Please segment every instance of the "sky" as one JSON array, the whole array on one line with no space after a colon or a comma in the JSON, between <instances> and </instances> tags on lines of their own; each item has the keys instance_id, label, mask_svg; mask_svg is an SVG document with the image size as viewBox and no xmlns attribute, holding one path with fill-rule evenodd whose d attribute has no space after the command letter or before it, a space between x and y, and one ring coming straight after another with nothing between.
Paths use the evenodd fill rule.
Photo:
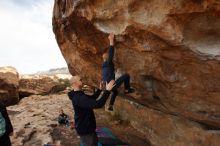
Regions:
<instances>
[{"instance_id":1,"label":"sky","mask_svg":"<svg viewBox=\"0 0 220 146\"><path fill-rule=\"evenodd\" d=\"M0 26L0 67L5 66L12 66L16 68L19 74L24 74L35 73L35 72L48 70L54 68L66 67L66 63L63 57L55 39L55 36L52 30L52 15L54 0L0 0L0 19L1 17Z\"/></svg>"}]
</instances>

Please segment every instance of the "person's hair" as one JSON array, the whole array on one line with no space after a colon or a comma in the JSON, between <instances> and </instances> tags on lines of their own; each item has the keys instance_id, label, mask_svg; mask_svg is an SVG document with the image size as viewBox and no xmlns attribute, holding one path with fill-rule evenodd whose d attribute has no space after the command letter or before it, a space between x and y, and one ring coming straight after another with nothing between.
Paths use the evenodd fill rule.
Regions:
<instances>
[{"instance_id":1,"label":"person's hair","mask_svg":"<svg viewBox=\"0 0 220 146\"><path fill-rule=\"evenodd\" d=\"M105 47L102 52L102 54L107 53L109 48L110 47Z\"/></svg>"},{"instance_id":2,"label":"person's hair","mask_svg":"<svg viewBox=\"0 0 220 146\"><path fill-rule=\"evenodd\" d=\"M103 60L109 59L108 58L108 51L109 47L105 47L107 48L104 48L102 52L102 56Z\"/></svg>"},{"instance_id":3,"label":"person's hair","mask_svg":"<svg viewBox=\"0 0 220 146\"><path fill-rule=\"evenodd\" d=\"M77 76L72 76L70 80L70 84L72 85L75 81L76 83L76 80L78 76L76 75Z\"/></svg>"}]
</instances>

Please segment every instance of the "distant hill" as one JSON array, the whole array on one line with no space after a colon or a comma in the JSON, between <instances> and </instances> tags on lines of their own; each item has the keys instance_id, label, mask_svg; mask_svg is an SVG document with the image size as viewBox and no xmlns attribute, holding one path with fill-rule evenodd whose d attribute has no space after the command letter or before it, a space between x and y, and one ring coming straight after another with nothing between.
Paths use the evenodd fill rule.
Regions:
<instances>
[{"instance_id":1,"label":"distant hill","mask_svg":"<svg viewBox=\"0 0 220 146\"><path fill-rule=\"evenodd\" d=\"M33 74L37 75L48 75L63 74L70 74L68 68L66 67L61 67L63 68L59 68L51 69L47 71L40 71L36 73Z\"/></svg>"}]
</instances>

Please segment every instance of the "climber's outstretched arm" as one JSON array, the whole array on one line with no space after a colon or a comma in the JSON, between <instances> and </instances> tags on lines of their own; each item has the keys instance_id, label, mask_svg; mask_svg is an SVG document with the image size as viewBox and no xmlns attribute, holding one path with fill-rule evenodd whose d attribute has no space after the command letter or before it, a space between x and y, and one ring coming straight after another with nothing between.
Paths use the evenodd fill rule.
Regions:
<instances>
[{"instance_id":1,"label":"climber's outstretched arm","mask_svg":"<svg viewBox=\"0 0 220 146\"><path fill-rule=\"evenodd\" d=\"M108 62L112 62L114 55L114 33L110 33L108 37L110 46L108 52Z\"/></svg>"}]
</instances>

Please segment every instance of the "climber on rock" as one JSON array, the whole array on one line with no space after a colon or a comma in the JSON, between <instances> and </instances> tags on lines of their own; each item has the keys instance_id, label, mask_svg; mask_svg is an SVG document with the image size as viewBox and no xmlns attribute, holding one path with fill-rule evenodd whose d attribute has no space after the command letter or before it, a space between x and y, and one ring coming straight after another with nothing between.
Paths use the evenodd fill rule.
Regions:
<instances>
[{"instance_id":1,"label":"climber on rock","mask_svg":"<svg viewBox=\"0 0 220 146\"><path fill-rule=\"evenodd\" d=\"M113 60L114 54L114 34L112 33L110 33L108 37L110 45L108 51L104 52L102 56L104 61L102 65L102 81L103 83L108 82L111 80L115 80L115 72ZM113 107L116 97L118 93L117 88L120 87L121 84L124 83L124 88L125 88L124 92L125 94L132 93L135 91L134 89L130 87L130 78L129 74L124 74L115 81L116 85L112 90L112 93L108 110L113 111Z\"/></svg>"}]
</instances>

